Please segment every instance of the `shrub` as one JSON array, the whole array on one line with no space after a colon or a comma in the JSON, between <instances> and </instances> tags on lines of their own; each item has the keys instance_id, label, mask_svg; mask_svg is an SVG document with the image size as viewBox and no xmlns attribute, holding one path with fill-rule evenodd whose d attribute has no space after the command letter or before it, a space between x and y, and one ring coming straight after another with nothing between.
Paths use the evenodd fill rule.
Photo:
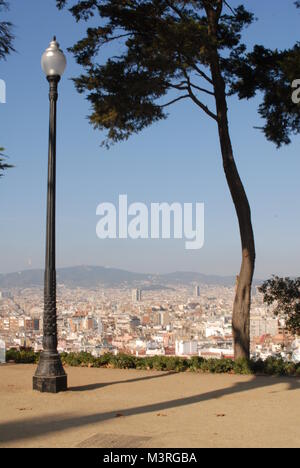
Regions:
<instances>
[{"instance_id":1,"label":"shrub","mask_svg":"<svg viewBox=\"0 0 300 468\"><path fill-rule=\"evenodd\" d=\"M269 375L285 375L285 363L283 359L282 358L268 357L264 362L264 373L268 374Z\"/></svg>"},{"instance_id":2,"label":"shrub","mask_svg":"<svg viewBox=\"0 0 300 468\"><path fill-rule=\"evenodd\" d=\"M233 369L235 373L235 374L248 375L253 374L252 362L248 360L245 358L239 358L234 361Z\"/></svg>"},{"instance_id":3,"label":"shrub","mask_svg":"<svg viewBox=\"0 0 300 468\"><path fill-rule=\"evenodd\" d=\"M258 360L252 361L250 361L251 367L252 370L254 374L262 374L264 373L264 369L265 365L263 360L259 359Z\"/></svg>"},{"instance_id":4,"label":"shrub","mask_svg":"<svg viewBox=\"0 0 300 468\"><path fill-rule=\"evenodd\" d=\"M171 357L165 357L165 370L169 371L182 372L188 369L188 361L185 359L184 359L177 357L173 357L169 356Z\"/></svg>"},{"instance_id":5,"label":"shrub","mask_svg":"<svg viewBox=\"0 0 300 468\"><path fill-rule=\"evenodd\" d=\"M135 358L134 356L123 354L119 354L115 356L112 356L111 361L113 367L121 369L131 369L136 367Z\"/></svg>"},{"instance_id":6,"label":"shrub","mask_svg":"<svg viewBox=\"0 0 300 468\"><path fill-rule=\"evenodd\" d=\"M19 364L34 364L38 362L39 360L40 353L36 353L31 349L27 348L27 349L24 348L19 351L17 349L13 348L6 351L6 361L12 361Z\"/></svg>"},{"instance_id":7,"label":"shrub","mask_svg":"<svg viewBox=\"0 0 300 468\"><path fill-rule=\"evenodd\" d=\"M104 367L108 365L111 361L113 357L114 356L110 353L105 353L105 354L96 359L97 367Z\"/></svg>"},{"instance_id":8,"label":"shrub","mask_svg":"<svg viewBox=\"0 0 300 468\"><path fill-rule=\"evenodd\" d=\"M61 355L62 360L64 364L68 364L67 365L76 367L77 366L87 367L88 365L89 364L93 362L94 358L91 354L84 352L76 353L72 352L67 354Z\"/></svg>"},{"instance_id":9,"label":"shrub","mask_svg":"<svg viewBox=\"0 0 300 468\"><path fill-rule=\"evenodd\" d=\"M143 370L149 370L153 369L153 361L151 357L147 357L143 358L141 357L137 357L136 360L136 369Z\"/></svg>"},{"instance_id":10,"label":"shrub","mask_svg":"<svg viewBox=\"0 0 300 468\"><path fill-rule=\"evenodd\" d=\"M6 362L12 361L16 363L18 358L19 352L16 348L12 348L6 351Z\"/></svg>"},{"instance_id":11,"label":"shrub","mask_svg":"<svg viewBox=\"0 0 300 468\"><path fill-rule=\"evenodd\" d=\"M230 359L206 359L196 356L187 359L175 356L152 356L140 357L124 354L115 355L107 353L97 359L91 354L86 352L74 353L76 352L68 353L60 353L62 363L66 365L78 367L110 367L122 369L131 369L167 371L183 372L187 370L209 373L231 373L248 375L251 374L261 374L285 376L293 376L300 377L300 363L285 362L281 357L269 357L265 361L259 360L256 361L244 359L238 359L234 361ZM6 361L12 361L16 363L28 363L33 364L39 362L40 353L36 353L31 349L22 348L19 350L12 348L6 351Z\"/></svg>"},{"instance_id":12,"label":"shrub","mask_svg":"<svg viewBox=\"0 0 300 468\"><path fill-rule=\"evenodd\" d=\"M204 358L197 356L192 356L188 362L189 368L192 371L197 371L201 369L201 365L203 364L204 360Z\"/></svg>"},{"instance_id":13,"label":"shrub","mask_svg":"<svg viewBox=\"0 0 300 468\"><path fill-rule=\"evenodd\" d=\"M232 361L234 360L222 358L224 359L216 360L215 363L215 372L218 373L232 373L234 369L234 362Z\"/></svg>"},{"instance_id":14,"label":"shrub","mask_svg":"<svg viewBox=\"0 0 300 468\"><path fill-rule=\"evenodd\" d=\"M151 360L152 364L152 368L155 370L160 371L165 371L166 369L166 357L164 356L153 356Z\"/></svg>"}]
</instances>

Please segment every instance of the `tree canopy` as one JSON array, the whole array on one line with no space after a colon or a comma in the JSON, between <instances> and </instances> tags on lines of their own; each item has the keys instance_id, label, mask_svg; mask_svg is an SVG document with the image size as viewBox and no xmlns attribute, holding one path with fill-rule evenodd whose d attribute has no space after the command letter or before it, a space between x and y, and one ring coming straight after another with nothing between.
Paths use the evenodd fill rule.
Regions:
<instances>
[{"instance_id":1,"label":"tree canopy","mask_svg":"<svg viewBox=\"0 0 300 468\"><path fill-rule=\"evenodd\" d=\"M281 278L275 275L273 278L266 281L259 287L259 291L264 294L264 302L270 305L275 303L276 306L274 311L276 315L284 317L286 322L286 328L293 334L300 335L300 277L295 279L285 278Z\"/></svg>"},{"instance_id":2,"label":"tree canopy","mask_svg":"<svg viewBox=\"0 0 300 468\"><path fill-rule=\"evenodd\" d=\"M12 33L12 23L4 21L0 21L0 61L6 58L7 55L14 51L13 44L14 37ZM3 171L9 168L14 167L4 162L5 156L3 153L4 149L0 147L0 177L3 175ZM3 11L8 9L8 2L5 0L0 0L0 15Z\"/></svg>"},{"instance_id":3,"label":"tree canopy","mask_svg":"<svg viewBox=\"0 0 300 468\"><path fill-rule=\"evenodd\" d=\"M1 148L0 146L0 177L4 176L3 175L3 171L9 168L12 168L13 166L9 164L7 164L5 160L6 160L6 156L3 154L4 148Z\"/></svg>"},{"instance_id":4,"label":"tree canopy","mask_svg":"<svg viewBox=\"0 0 300 468\"><path fill-rule=\"evenodd\" d=\"M67 4L76 21L86 21L99 15L100 25L87 28L86 36L69 49L87 72L74 79L78 91L86 94L92 106L91 122L96 129L107 130L107 143L125 139L156 121L167 117L166 107L180 100L190 99L211 117L216 118L207 98L214 95L209 70L209 54L214 45L208 33L209 28L205 10L208 3L220 11L216 46L221 59L221 69L229 94L237 94L240 99L250 99L258 92L262 93L262 102L257 110L265 123L261 128L268 139L278 146L289 143L291 134L300 132L300 106L293 103L291 84L294 79L300 76L300 43L288 50L271 50L257 44L250 53L241 41L241 31L254 21L254 16L242 5L232 9L227 1L211 0L186 1L178 0L91 0L81 1L57 0L57 8L62 8ZM121 52L101 65L101 48L116 41ZM174 98L166 102L162 99L168 94ZM299 1L295 6L300 7Z\"/></svg>"},{"instance_id":5,"label":"tree canopy","mask_svg":"<svg viewBox=\"0 0 300 468\"><path fill-rule=\"evenodd\" d=\"M5 59L7 55L14 51L13 44L14 37L12 33L12 25L10 22L4 21L0 21L0 60ZM1 14L6 10L8 9L8 2L5 0L0 0L0 14Z\"/></svg>"},{"instance_id":6,"label":"tree canopy","mask_svg":"<svg viewBox=\"0 0 300 468\"><path fill-rule=\"evenodd\" d=\"M156 121L167 117L166 107L180 100L190 99L216 121L217 117L208 104L209 98L214 96L209 68L209 58L210 50L214 45L208 33L208 23L205 11L206 1L136 0L102 1L92 0L75 2L69 9L77 21L89 19L98 13L101 17L99 26L87 28L87 35L70 49L78 61L87 72L74 80L79 92L86 92L93 109L90 119L95 128L106 129L109 143L125 139ZM241 44L241 30L253 21L253 15L241 5L233 11L228 6L219 21L217 45L218 51L224 55L222 65L223 69L246 47ZM117 41L120 54L107 60L105 64L101 64L100 48ZM63 7L68 1L62 0L57 2L59 8ZM170 93L170 100L164 103L163 98ZM212 1L217 9L221 3L217 0Z\"/></svg>"}]
</instances>

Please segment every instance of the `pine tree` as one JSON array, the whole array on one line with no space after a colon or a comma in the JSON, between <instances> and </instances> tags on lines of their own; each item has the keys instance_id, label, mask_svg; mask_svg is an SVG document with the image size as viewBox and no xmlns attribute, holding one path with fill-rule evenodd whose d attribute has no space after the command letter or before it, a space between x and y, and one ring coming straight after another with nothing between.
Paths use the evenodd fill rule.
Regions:
<instances>
[{"instance_id":1,"label":"pine tree","mask_svg":"<svg viewBox=\"0 0 300 468\"><path fill-rule=\"evenodd\" d=\"M12 25L10 22L4 21L0 21L0 60L5 59L7 55L14 51L13 44L14 37L12 33ZM0 0L0 15L4 11L8 9L8 2L5 0Z\"/></svg>"},{"instance_id":2,"label":"pine tree","mask_svg":"<svg viewBox=\"0 0 300 468\"><path fill-rule=\"evenodd\" d=\"M14 37L12 33L12 23L4 21L0 21L0 60L5 59L7 55L14 51L13 45L13 41ZM9 168L14 167L4 162L5 155L3 154L4 148L0 148L0 177L3 176L3 171ZM3 11L8 9L8 2L5 0L0 0L0 15Z\"/></svg>"},{"instance_id":3,"label":"pine tree","mask_svg":"<svg viewBox=\"0 0 300 468\"><path fill-rule=\"evenodd\" d=\"M252 97L256 91L264 87L260 83L266 78L259 76L259 68L255 60L266 60L264 49L255 49L250 56L241 40L243 29L253 23L254 17L243 5L233 9L226 0L92 0L78 1L56 0L57 5L61 10L67 3L76 21L92 21L93 25L87 28L86 36L70 49L77 61L84 69L84 74L74 79L77 90L86 94L92 108L90 120L95 129L106 130L108 135L103 143L107 145L124 140L155 122L167 118L167 109L183 100L190 100L206 116L216 123L219 139L223 168L236 211L239 225L242 248L242 259L233 308L233 327L235 358L250 356L250 322L251 288L255 264L255 246L250 207L235 161L228 124L228 94L238 93L240 98ZM285 130L282 125L280 137L275 132L272 111L267 108L269 95L265 88L267 99L260 111L263 117L267 119L265 134L277 143L288 143L288 133L298 125L299 109L295 110L296 122ZM120 55L111 57L101 64L101 49L117 41L122 45ZM97 26L95 17L99 17ZM248 83L248 72L251 79Z\"/></svg>"}]
</instances>

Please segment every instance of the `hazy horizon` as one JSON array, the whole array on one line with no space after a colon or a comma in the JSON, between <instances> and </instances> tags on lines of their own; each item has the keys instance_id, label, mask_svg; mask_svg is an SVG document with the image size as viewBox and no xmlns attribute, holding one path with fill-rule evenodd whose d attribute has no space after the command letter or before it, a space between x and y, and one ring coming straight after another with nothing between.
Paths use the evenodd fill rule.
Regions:
<instances>
[{"instance_id":1,"label":"hazy horizon","mask_svg":"<svg viewBox=\"0 0 300 468\"><path fill-rule=\"evenodd\" d=\"M152 276L159 275L159 276L177 273L189 273L202 275L207 276L212 276L228 278L235 277L237 274L225 274L223 275L212 272L208 272L192 270L184 270L180 269L160 272L156 271L139 271L129 270L125 268L106 265L94 264L75 264L71 265L61 265L57 266L57 270L81 268L101 268L117 270L123 271L135 274L154 275ZM29 267L19 270L4 272L0 271L0 275L7 275L26 272L35 271L44 271L44 266L34 268ZM258 277L254 274L254 281L262 281L267 278ZM288 275L291 277L296 277L300 276L300 275Z\"/></svg>"}]
</instances>

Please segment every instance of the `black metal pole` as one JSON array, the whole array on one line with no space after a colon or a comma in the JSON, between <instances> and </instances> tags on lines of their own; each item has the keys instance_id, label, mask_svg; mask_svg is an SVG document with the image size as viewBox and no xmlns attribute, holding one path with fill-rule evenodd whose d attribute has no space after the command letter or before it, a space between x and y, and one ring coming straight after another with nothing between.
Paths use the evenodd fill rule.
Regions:
<instances>
[{"instance_id":1,"label":"black metal pole","mask_svg":"<svg viewBox=\"0 0 300 468\"><path fill-rule=\"evenodd\" d=\"M67 390L67 376L63 368L60 357L57 351L57 322L56 299L56 251L55 247L56 223L56 124L56 107L58 96L58 84L60 80L60 76L47 76L50 87L49 97L50 105L49 144L48 167L47 213L46 240L45 275L44 280L44 304L43 327L43 349L36 372L33 378L33 389L42 392L46 392L55 393Z\"/></svg>"}]
</instances>

